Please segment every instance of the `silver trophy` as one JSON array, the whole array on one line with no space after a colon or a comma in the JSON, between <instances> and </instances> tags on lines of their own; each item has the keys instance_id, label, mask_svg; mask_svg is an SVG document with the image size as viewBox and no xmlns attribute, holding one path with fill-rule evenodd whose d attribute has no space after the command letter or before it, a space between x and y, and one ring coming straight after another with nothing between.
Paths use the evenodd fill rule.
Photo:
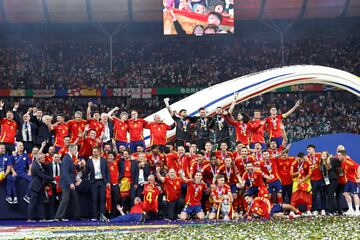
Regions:
<instances>
[{"instance_id":1,"label":"silver trophy","mask_svg":"<svg viewBox=\"0 0 360 240\"><path fill-rule=\"evenodd\" d=\"M231 205L229 199L229 198L227 195L225 198L224 196L224 200L221 205L221 211L224 217L224 220L230 220L229 214L231 209Z\"/></svg>"}]
</instances>

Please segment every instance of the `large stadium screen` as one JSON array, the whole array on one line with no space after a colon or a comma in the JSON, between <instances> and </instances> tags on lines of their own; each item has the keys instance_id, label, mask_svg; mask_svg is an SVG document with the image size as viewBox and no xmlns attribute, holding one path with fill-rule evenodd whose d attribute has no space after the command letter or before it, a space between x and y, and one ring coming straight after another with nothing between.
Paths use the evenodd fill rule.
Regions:
<instances>
[{"instance_id":1,"label":"large stadium screen","mask_svg":"<svg viewBox=\"0 0 360 240\"><path fill-rule=\"evenodd\" d=\"M200 36L208 34L223 34L234 33L234 0L163 0L164 9L163 10L163 19L164 35L193 35Z\"/></svg>"}]
</instances>

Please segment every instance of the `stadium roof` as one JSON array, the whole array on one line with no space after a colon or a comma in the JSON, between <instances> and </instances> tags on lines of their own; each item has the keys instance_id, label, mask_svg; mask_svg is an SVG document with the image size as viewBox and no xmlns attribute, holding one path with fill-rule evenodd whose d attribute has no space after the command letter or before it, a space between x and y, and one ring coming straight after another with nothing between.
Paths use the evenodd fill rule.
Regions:
<instances>
[{"instance_id":1,"label":"stadium roof","mask_svg":"<svg viewBox=\"0 0 360 240\"><path fill-rule=\"evenodd\" d=\"M99 22L158 22L162 21L162 0L0 0L0 23L42 23L46 22L59 23L84 23L95 20ZM360 0L234 0L236 20L277 19L310 18L360 17Z\"/></svg>"}]
</instances>

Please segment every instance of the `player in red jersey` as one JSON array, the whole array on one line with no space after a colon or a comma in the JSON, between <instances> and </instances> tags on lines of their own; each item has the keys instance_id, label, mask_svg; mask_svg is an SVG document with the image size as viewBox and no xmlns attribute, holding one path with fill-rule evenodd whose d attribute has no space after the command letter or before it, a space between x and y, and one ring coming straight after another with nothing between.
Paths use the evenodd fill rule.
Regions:
<instances>
[{"instance_id":1,"label":"player in red jersey","mask_svg":"<svg viewBox=\"0 0 360 240\"><path fill-rule=\"evenodd\" d=\"M181 177L183 180L187 185L187 191L185 199L185 206L180 215L180 219L183 220L187 220L192 214L196 214L196 216L199 220L203 220L205 216L204 212L201 206L201 201L204 191L207 189L206 184L205 185L202 181L202 174L199 172L197 172L194 177L194 180L188 179L186 179L182 172Z\"/></svg>"},{"instance_id":2,"label":"player in red jersey","mask_svg":"<svg viewBox=\"0 0 360 240\"><path fill-rule=\"evenodd\" d=\"M92 155L92 149L95 147L99 146L100 142L101 144L101 139L97 138L96 136L96 132L94 129L90 129L88 124L85 126L85 130L82 137L83 138L83 142L80 149L79 154L79 156L84 158L87 159ZM88 133L89 131L89 135Z\"/></svg>"},{"instance_id":3,"label":"player in red jersey","mask_svg":"<svg viewBox=\"0 0 360 240\"><path fill-rule=\"evenodd\" d=\"M65 116L61 114L59 114L56 119L58 121L50 127L52 131L53 129L55 137L54 144L57 153L61 148L65 147L64 146L64 138L69 135L69 127L67 123L65 121Z\"/></svg>"},{"instance_id":4,"label":"player in red jersey","mask_svg":"<svg viewBox=\"0 0 360 240\"><path fill-rule=\"evenodd\" d=\"M255 143L253 149L250 149L250 151L254 157L256 162L259 163L263 161L263 151L261 143Z\"/></svg>"},{"instance_id":5,"label":"player in red jersey","mask_svg":"<svg viewBox=\"0 0 360 240\"><path fill-rule=\"evenodd\" d=\"M110 150L107 154L107 158L106 158L108 166L110 178L111 198L111 204L112 214L115 214L116 210L117 207L120 206L120 198L119 179L119 159L116 158L116 153L111 151Z\"/></svg>"},{"instance_id":6,"label":"player in red jersey","mask_svg":"<svg viewBox=\"0 0 360 240\"><path fill-rule=\"evenodd\" d=\"M174 169L177 174L181 169L181 166L178 160L178 153L174 151L172 145L171 148L167 149L165 152L166 165L167 169Z\"/></svg>"},{"instance_id":7,"label":"player in red jersey","mask_svg":"<svg viewBox=\"0 0 360 240\"><path fill-rule=\"evenodd\" d=\"M148 181L144 185L143 195L144 197L144 204L143 206L146 213L148 217L148 219L151 219L155 217L155 215L158 211L158 198L160 194L162 191L160 187L156 184L154 175L150 174L148 177Z\"/></svg>"},{"instance_id":8,"label":"player in red jersey","mask_svg":"<svg viewBox=\"0 0 360 240\"><path fill-rule=\"evenodd\" d=\"M246 171L242 177L241 188L243 188L247 186L247 190L244 193L251 196L268 197L268 191L263 179L270 180L275 176L271 175L267 175L263 172L254 168L254 166L253 162L249 161L246 164Z\"/></svg>"},{"instance_id":9,"label":"player in red jersey","mask_svg":"<svg viewBox=\"0 0 360 240\"><path fill-rule=\"evenodd\" d=\"M48 164L53 162L55 152L55 148L54 146L50 146L47 153L45 155L45 164Z\"/></svg>"},{"instance_id":10,"label":"player in red jersey","mask_svg":"<svg viewBox=\"0 0 360 240\"><path fill-rule=\"evenodd\" d=\"M206 160L210 160L210 157L213 152L213 146L211 142L209 141L207 142L206 142L204 146L205 148L205 158Z\"/></svg>"},{"instance_id":11,"label":"player in red jersey","mask_svg":"<svg viewBox=\"0 0 360 240\"><path fill-rule=\"evenodd\" d=\"M347 155L345 150L341 150L337 152L337 156L341 163L341 166L344 172L345 177L347 182L346 182L344 190L344 194L349 210L343 214L347 215L351 215L360 216L359 203L359 188L358 184L360 183L360 167L358 163L357 163L349 157ZM355 211L353 208L352 204L352 200L354 200L355 206Z\"/></svg>"},{"instance_id":12,"label":"player in red jersey","mask_svg":"<svg viewBox=\"0 0 360 240\"><path fill-rule=\"evenodd\" d=\"M200 172L203 173L203 168L210 162L206 160L205 161L204 152L197 152L197 157L196 161L191 164L190 171L190 178L192 179L196 172Z\"/></svg>"},{"instance_id":13,"label":"player in red jersey","mask_svg":"<svg viewBox=\"0 0 360 240\"><path fill-rule=\"evenodd\" d=\"M88 124L90 129L92 129L96 131L96 138L102 139L103 131L104 133L104 127L102 123L101 125L100 118L100 113L97 111L96 110L93 114L93 116L91 116L91 109L93 105L92 101L88 103L87 112L87 118Z\"/></svg>"},{"instance_id":14,"label":"player in red jersey","mask_svg":"<svg viewBox=\"0 0 360 240\"><path fill-rule=\"evenodd\" d=\"M204 182L206 183L209 188L210 186L210 185L215 183L216 176L220 173L220 166L221 168L220 162L217 158L215 154L212 154L208 163L203 167L202 172Z\"/></svg>"},{"instance_id":15,"label":"player in red jersey","mask_svg":"<svg viewBox=\"0 0 360 240\"><path fill-rule=\"evenodd\" d=\"M249 155L249 151L247 147L242 147L241 150L240 154L235 160L235 165L237 168L240 174L242 177L245 172L246 168L246 163L251 162L254 164L256 163L255 158L251 155Z\"/></svg>"},{"instance_id":16,"label":"player in red jersey","mask_svg":"<svg viewBox=\"0 0 360 240\"><path fill-rule=\"evenodd\" d=\"M279 179L277 166L274 159L270 158L270 153L266 150L264 150L263 155L263 160L260 165L261 170L266 174L270 176L272 174L273 178L267 180L268 191L271 197L272 203L276 203L273 195L274 192L276 195L277 203L280 204L284 203L283 202L282 193L282 187L281 183Z\"/></svg>"},{"instance_id":17,"label":"player in red jersey","mask_svg":"<svg viewBox=\"0 0 360 240\"><path fill-rule=\"evenodd\" d=\"M257 110L254 113L254 115L253 120L252 120L249 122L251 127L251 133L250 144L250 148L254 148L255 147L255 143L259 143L262 145L262 149L265 149L266 147L264 135L265 127L265 120L261 120L261 112Z\"/></svg>"},{"instance_id":18,"label":"player in red jersey","mask_svg":"<svg viewBox=\"0 0 360 240\"><path fill-rule=\"evenodd\" d=\"M1 130L0 135L0 143L2 143L5 147L8 154L11 155L14 150L15 152L15 139L17 130L20 125L20 120L17 115L16 112L19 106L19 103L15 103L14 106L13 111L7 111L5 116L5 114L4 107L5 103L2 99L0 102L0 126Z\"/></svg>"},{"instance_id":19,"label":"player in red jersey","mask_svg":"<svg viewBox=\"0 0 360 240\"><path fill-rule=\"evenodd\" d=\"M235 149L235 151L233 153L233 158L234 160L241 156L241 150L243 146L244 145L240 142L236 142Z\"/></svg>"},{"instance_id":20,"label":"player in red jersey","mask_svg":"<svg viewBox=\"0 0 360 240\"><path fill-rule=\"evenodd\" d=\"M230 186L232 195L233 197L233 209L234 209L236 213L238 209L238 190L241 186L240 181L241 183L241 178L240 174L231 157L232 156L226 156L224 160L224 165L220 166L219 173L225 176L225 182Z\"/></svg>"},{"instance_id":21,"label":"player in red jersey","mask_svg":"<svg viewBox=\"0 0 360 240\"><path fill-rule=\"evenodd\" d=\"M150 169L152 173L155 173L156 167L158 166L163 170L165 166L165 156L161 153L158 145L152 145L151 147L151 151L147 156L147 160L150 165Z\"/></svg>"},{"instance_id":22,"label":"player in red jersey","mask_svg":"<svg viewBox=\"0 0 360 240\"><path fill-rule=\"evenodd\" d=\"M58 153L61 157L61 158L68 152L68 148L71 143L71 139L70 136L65 136L63 140L64 146L60 149L59 149ZM75 143L76 145L76 142Z\"/></svg>"},{"instance_id":23,"label":"player in red jersey","mask_svg":"<svg viewBox=\"0 0 360 240\"><path fill-rule=\"evenodd\" d=\"M293 182L290 171L291 166L295 158L288 155L288 150L284 151L281 157L277 158L276 157L275 163L277 167L278 172L278 176L281 182L282 186L282 197L284 202L286 203L290 203L291 199L292 189L292 182Z\"/></svg>"},{"instance_id":24,"label":"player in red jersey","mask_svg":"<svg viewBox=\"0 0 360 240\"><path fill-rule=\"evenodd\" d=\"M288 150L291 146L291 144L288 144L286 147L286 141L283 141L283 144L280 146L278 146L275 140L271 140L269 143L269 147L268 150L270 154L271 158L277 158L281 156L283 151L286 149Z\"/></svg>"},{"instance_id":25,"label":"player in red jersey","mask_svg":"<svg viewBox=\"0 0 360 240\"><path fill-rule=\"evenodd\" d=\"M148 122L144 127L150 130L151 141L150 139L150 145L157 145L159 146L161 151L164 151L166 143L167 143L167 131L175 128L175 124L173 123L172 125L168 125L164 123L160 116L161 115L154 115L154 122Z\"/></svg>"},{"instance_id":26,"label":"player in red jersey","mask_svg":"<svg viewBox=\"0 0 360 240\"><path fill-rule=\"evenodd\" d=\"M248 209L247 216L248 214L248 219L255 218L262 218L266 219L275 218L279 219L284 218L289 218L291 219L299 217L301 214L301 212L290 204L271 204L268 198L261 197L257 197L253 198L252 196L248 195L245 196L245 201L246 201L248 205ZM285 209L291 212L288 216L284 214Z\"/></svg>"},{"instance_id":27,"label":"player in red jersey","mask_svg":"<svg viewBox=\"0 0 360 240\"><path fill-rule=\"evenodd\" d=\"M230 186L227 184L225 184L225 179L224 175L221 174L216 176L216 185L211 187L211 196L214 202L211 211L209 215L209 220L218 219L220 218L220 214L222 214L225 221L229 220L233 218L233 212L232 205L233 197L232 195Z\"/></svg>"},{"instance_id":28,"label":"player in red jersey","mask_svg":"<svg viewBox=\"0 0 360 240\"><path fill-rule=\"evenodd\" d=\"M229 157L233 158L233 153L229 151L228 150L228 146L226 142L221 142L220 146L220 150L218 150L214 151L214 152L216 156L221 162L222 163L223 163L226 156L231 156Z\"/></svg>"},{"instance_id":29,"label":"player in red jersey","mask_svg":"<svg viewBox=\"0 0 360 240\"><path fill-rule=\"evenodd\" d=\"M307 151L308 155L307 156L311 164L311 177L310 177L312 189L312 197L313 215L318 215L318 211L321 210L321 215L326 215L325 208L326 210L326 193L325 184L324 180L323 175L320 169L321 155L321 153L317 153L315 150L315 146L311 144L307 146ZM320 199L321 205L320 208L317 203L317 196L320 195Z\"/></svg>"},{"instance_id":30,"label":"player in red jersey","mask_svg":"<svg viewBox=\"0 0 360 240\"><path fill-rule=\"evenodd\" d=\"M132 152L136 151L137 146L142 146L145 150L145 145L143 133L144 126L147 124L147 121L138 117L139 113L135 110L131 110L131 118L127 121L128 125L128 129L130 137L130 147Z\"/></svg>"},{"instance_id":31,"label":"player in red jersey","mask_svg":"<svg viewBox=\"0 0 360 240\"><path fill-rule=\"evenodd\" d=\"M183 146L179 146L178 149L178 160L180 167L186 178L190 178L190 172L191 162L189 157L185 152L185 148Z\"/></svg>"},{"instance_id":32,"label":"player in red jersey","mask_svg":"<svg viewBox=\"0 0 360 240\"><path fill-rule=\"evenodd\" d=\"M267 117L265 120L267 126L266 128L268 132L270 140L272 140L276 141L278 147L282 145L283 141L283 132L281 128L282 120L286 118L294 112L300 105L302 101L303 100L298 100L295 104L295 106L289 110L289 111L284 114L278 114L277 109L273 106L270 110L270 117Z\"/></svg>"},{"instance_id":33,"label":"player in red jersey","mask_svg":"<svg viewBox=\"0 0 360 240\"><path fill-rule=\"evenodd\" d=\"M300 152L295 160L292 164L291 169L291 175L293 178L293 187L291 201L291 206L296 206L299 204L305 204L307 212L306 215L312 216L310 210L312 206L311 187L310 177L311 175L311 164L308 159L303 152Z\"/></svg>"},{"instance_id":34,"label":"player in red jersey","mask_svg":"<svg viewBox=\"0 0 360 240\"><path fill-rule=\"evenodd\" d=\"M83 139L81 138L76 142L76 141L78 138L79 134L83 133L85 129L85 126L87 122L86 120L82 119L82 112L80 111L76 111L74 115L74 119L69 120L67 123L69 127L69 130L71 138L71 143L75 143L79 146L81 146Z\"/></svg>"},{"instance_id":35,"label":"player in red jersey","mask_svg":"<svg viewBox=\"0 0 360 240\"><path fill-rule=\"evenodd\" d=\"M177 218L178 213L180 213L180 207L181 201L180 203L181 193L181 186L183 182L181 178L176 176L176 172L173 168L169 168L169 171L166 177L161 176L160 171L160 167L157 167L156 170L157 171L156 175L158 179L162 182L166 193L167 205L167 215L170 220L176 220Z\"/></svg>"},{"instance_id":36,"label":"player in red jersey","mask_svg":"<svg viewBox=\"0 0 360 240\"><path fill-rule=\"evenodd\" d=\"M125 112L121 112L120 114L120 118L118 118L113 115L115 111L118 111L119 109L118 107L114 107L110 112L109 111L107 115L112 122L114 131L114 138L116 142L116 148L118 149L120 145L125 145L123 146L128 147L128 140L127 136L128 128L127 120L128 118L128 114Z\"/></svg>"},{"instance_id":37,"label":"player in red jersey","mask_svg":"<svg viewBox=\"0 0 360 240\"><path fill-rule=\"evenodd\" d=\"M238 113L236 121L232 115L232 113L233 107L230 107L229 112L228 112L224 110L223 113L228 124L234 126L236 131L236 142L241 142L243 145L247 146L250 144L251 126L249 123L249 117L244 113ZM236 100L235 99L232 106L236 104Z\"/></svg>"}]
</instances>

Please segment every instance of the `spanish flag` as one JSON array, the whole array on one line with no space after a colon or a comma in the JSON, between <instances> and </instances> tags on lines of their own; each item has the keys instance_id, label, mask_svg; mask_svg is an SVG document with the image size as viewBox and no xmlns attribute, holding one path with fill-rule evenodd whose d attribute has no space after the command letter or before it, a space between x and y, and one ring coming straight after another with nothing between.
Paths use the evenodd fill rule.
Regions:
<instances>
[{"instance_id":1,"label":"spanish flag","mask_svg":"<svg viewBox=\"0 0 360 240\"><path fill-rule=\"evenodd\" d=\"M120 194L122 198L125 198L130 196L130 179L125 177L121 179L120 186Z\"/></svg>"}]
</instances>

